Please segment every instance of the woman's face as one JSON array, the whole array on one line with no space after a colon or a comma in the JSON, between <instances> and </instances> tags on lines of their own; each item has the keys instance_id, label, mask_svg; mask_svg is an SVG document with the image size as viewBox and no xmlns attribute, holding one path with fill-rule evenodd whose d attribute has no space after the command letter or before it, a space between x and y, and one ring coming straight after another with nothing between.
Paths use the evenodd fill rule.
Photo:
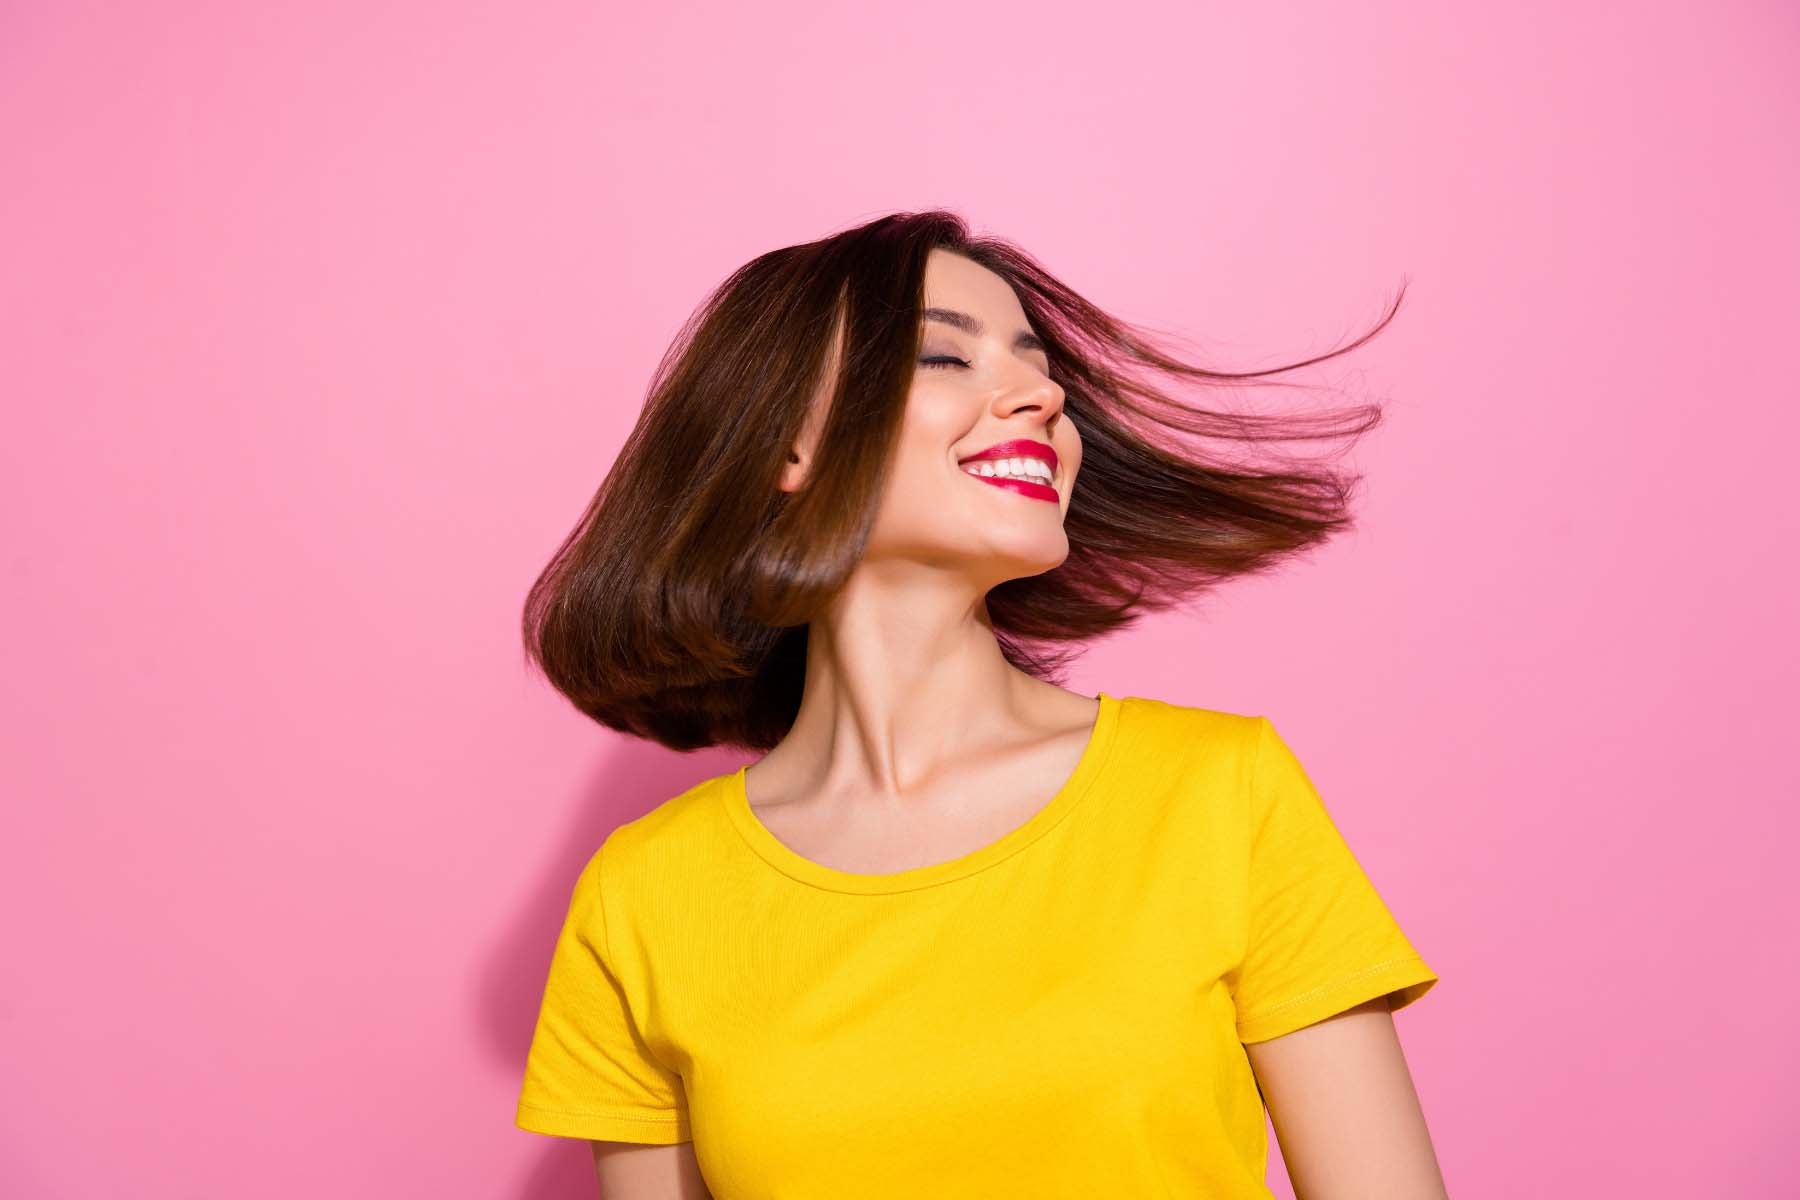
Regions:
<instances>
[{"instance_id":1,"label":"woman's face","mask_svg":"<svg viewBox=\"0 0 1800 1200\"><path fill-rule=\"evenodd\" d=\"M1048 358L1038 344L1015 293L1002 277L956 254L934 249L927 264L922 342L889 477L863 559L865 564L902 559L965 574L982 594L1004 580L1042 573L1059 565L1069 553L1063 522L1082 455L1080 434L1063 412L1064 389L1048 377ZM995 477L979 478L970 457L999 446L1001 455L982 464Z\"/></svg>"}]
</instances>

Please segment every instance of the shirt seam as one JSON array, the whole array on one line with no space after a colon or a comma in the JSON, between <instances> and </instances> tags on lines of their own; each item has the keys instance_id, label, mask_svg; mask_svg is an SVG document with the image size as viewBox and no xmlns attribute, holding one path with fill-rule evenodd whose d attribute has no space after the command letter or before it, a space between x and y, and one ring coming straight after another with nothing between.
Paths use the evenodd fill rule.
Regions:
<instances>
[{"instance_id":1,"label":"shirt seam","mask_svg":"<svg viewBox=\"0 0 1800 1200\"><path fill-rule=\"evenodd\" d=\"M1379 962L1275 1004L1246 1013L1239 1014L1237 1019L1240 1024L1246 1024L1318 997L1394 966L1417 960L1423 961L1420 954L1413 952Z\"/></svg>"},{"instance_id":2,"label":"shirt seam","mask_svg":"<svg viewBox=\"0 0 1800 1200\"><path fill-rule=\"evenodd\" d=\"M582 1110L548 1107L522 1101L520 1108L551 1115L600 1118L614 1120L627 1120L657 1123L679 1123L686 1119L679 1114L663 1115L648 1115L637 1112L627 1112L616 1110Z\"/></svg>"},{"instance_id":3,"label":"shirt seam","mask_svg":"<svg viewBox=\"0 0 1800 1200\"><path fill-rule=\"evenodd\" d=\"M596 855L595 884L597 895L597 905L600 911L602 930L602 954L611 969L616 970L610 946L610 932L608 919L604 881L605 872L604 859L606 848L611 839L610 834L602 841Z\"/></svg>"},{"instance_id":4,"label":"shirt seam","mask_svg":"<svg viewBox=\"0 0 1800 1200\"><path fill-rule=\"evenodd\" d=\"M602 929L601 944L605 970L613 976L623 996L626 1020L632 1025L633 1031L642 1042L651 1061L662 1070L680 1078L680 1072L665 1062L650 1045L648 1031L639 1014L632 1009L628 984L622 966L611 950L610 941L610 926L607 910L604 857L613 834L609 834L603 840L596 854L595 885Z\"/></svg>"}]
</instances>

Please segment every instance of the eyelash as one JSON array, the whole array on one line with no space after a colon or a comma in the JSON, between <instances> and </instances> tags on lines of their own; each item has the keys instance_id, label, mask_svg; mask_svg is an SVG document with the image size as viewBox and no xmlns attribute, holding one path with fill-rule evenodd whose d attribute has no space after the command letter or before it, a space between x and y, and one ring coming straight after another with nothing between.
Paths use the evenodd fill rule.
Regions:
<instances>
[{"instance_id":1,"label":"eyelash","mask_svg":"<svg viewBox=\"0 0 1800 1200\"><path fill-rule=\"evenodd\" d=\"M944 368L954 365L967 368L971 363L953 356L932 356L920 359L920 365L933 368Z\"/></svg>"}]
</instances>

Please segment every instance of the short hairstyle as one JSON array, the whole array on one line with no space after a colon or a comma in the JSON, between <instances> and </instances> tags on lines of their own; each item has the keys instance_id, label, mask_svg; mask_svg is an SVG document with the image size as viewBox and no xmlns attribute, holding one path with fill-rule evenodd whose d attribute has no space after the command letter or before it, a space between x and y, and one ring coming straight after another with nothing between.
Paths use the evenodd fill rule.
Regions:
<instances>
[{"instance_id":1,"label":"short hairstyle","mask_svg":"<svg viewBox=\"0 0 1800 1200\"><path fill-rule=\"evenodd\" d=\"M529 590L523 621L526 651L556 688L595 722L684 751L717 744L767 751L789 731L802 699L808 626L855 568L872 524L919 354L925 266L933 248L955 253L995 272L1013 286L1083 440L1082 462L1063 522L1070 552L1054 570L997 584L985 597L992 628L1007 662L1054 683L1085 642L1132 623L1139 613L1179 606L1231 577L1265 571L1351 525L1348 502L1359 478L1328 464L1382 417L1372 403L1302 414L1253 413L1183 404L1156 386L1153 375L1220 388L1252 384L1354 350L1392 320L1405 286L1374 329L1339 350L1282 366L1238 373L1179 360L1151 334L1092 305L1009 241L972 234L960 215L936 210L893 213L820 239L763 253L731 274L685 322L654 373L640 417L586 510ZM829 397L815 462L798 491L782 491L777 481L816 397ZM1337 450L1305 459L1274 447L1285 441L1330 442Z\"/></svg>"}]
</instances>

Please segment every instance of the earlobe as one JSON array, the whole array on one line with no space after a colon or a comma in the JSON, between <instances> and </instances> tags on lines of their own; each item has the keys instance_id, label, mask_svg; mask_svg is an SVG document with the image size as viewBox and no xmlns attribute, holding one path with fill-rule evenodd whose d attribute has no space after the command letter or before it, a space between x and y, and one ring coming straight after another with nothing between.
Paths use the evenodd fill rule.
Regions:
<instances>
[{"instance_id":1,"label":"earlobe","mask_svg":"<svg viewBox=\"0 0 1800 1200\"><path fill-rule=\"evenodd\" d=\"M799 490L803 483L806 475L806 465L801 455L794 450L790 449L787 462L782 469L778 483L779 489L785 492L793 492Z\"/></svg>"}]
</instances>

